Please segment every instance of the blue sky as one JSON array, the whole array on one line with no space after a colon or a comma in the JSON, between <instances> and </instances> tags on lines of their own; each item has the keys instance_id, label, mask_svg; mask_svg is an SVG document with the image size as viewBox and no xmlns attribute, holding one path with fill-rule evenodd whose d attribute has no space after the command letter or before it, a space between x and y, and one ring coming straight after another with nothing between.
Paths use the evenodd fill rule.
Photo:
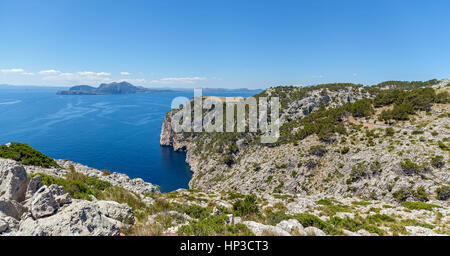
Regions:
<instances>
[{"instance_id":1,"label":"blue sky","mask_svg":"<svg viewBox=\"0 0 450 256\"><path fill-rule=\"evenodd\" d=\"M0 84L64 86L79 84L97 85L102 82L127 80L137 85L152 87L193 87L264 88L276 85L305 85L329 82L351 82L371 84L387 80L423 80L450 77L450 1L379 0L365 1L336 0L332 1L222 1L208 0L164 1L58 0L53 1L43 0L0 0Z\"/></svg>"}]
</instances>

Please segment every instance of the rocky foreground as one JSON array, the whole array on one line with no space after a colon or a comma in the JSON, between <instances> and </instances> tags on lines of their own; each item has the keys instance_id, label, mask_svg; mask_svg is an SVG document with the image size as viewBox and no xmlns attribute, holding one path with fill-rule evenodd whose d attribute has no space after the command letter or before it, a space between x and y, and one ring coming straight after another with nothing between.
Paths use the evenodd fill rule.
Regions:
<instances>
[{"instance_id":1,"label":"rocky foreground","mask_svg":"<svg viewBox=\"0 0 450 256\"><path fill-rule=\"evenodd\" d=\"M348 236L387 235L449 235L450 212L448 201L435 200L419 205L398 204L394 201L366 200L356 197L329 197L325 194L302 196L285 194L250 196L232 192L218 192L182 189L169 193L159 193L154 185L117 173L108 173L65 160L56 160L63 168L45 168L37 166L25 166L16 161L0 158L0 236L20 236L24 235L43 236L71 236L75 235L90 236L145 235L248 235L305 236L344 235ZM89 200L72 198L78 196L55 184L47 185L50 178L68 177L72 173L79 173L116 184L112 187L127 188L123 190L115 190L114 195L109 194L110 200L99 200L91 193ZM107 188L101 193L106 194L110 193ZM39 173L43 175L32 175Z\"/></svg>"}]
</instances>

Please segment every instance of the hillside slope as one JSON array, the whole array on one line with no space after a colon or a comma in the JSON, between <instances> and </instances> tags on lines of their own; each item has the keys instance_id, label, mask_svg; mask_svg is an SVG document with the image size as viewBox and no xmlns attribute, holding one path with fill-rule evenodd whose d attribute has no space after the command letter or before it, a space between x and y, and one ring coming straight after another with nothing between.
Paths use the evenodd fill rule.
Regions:
<instances>
[{"instance_id":1,"label":"hillside slope","mask_svg":"<svg viewBox=\"0 0 450 256\"><path fill-rule=\"evenodd\" d=\"M305 196L320 193L330 196L343 195L382 200L423 200L435 198L438 189L449 185L450 180L448 151L450 132L448 91L448 80L431 80L423 83L392 82L370 87L350 84L330 84L304 88L292 87L279 87L271 88L255 96L279 96L282 105L281 118L281 137L276 144L258 144L258 133L174 133L170 128L171 117L181 108L173 110L166 115L161 134L161 145L171 146L176 150L187 150L187 160L194 174L189 186L194 189L263 194L271 193L285 193Z\"/></svg>"}]
</instances>

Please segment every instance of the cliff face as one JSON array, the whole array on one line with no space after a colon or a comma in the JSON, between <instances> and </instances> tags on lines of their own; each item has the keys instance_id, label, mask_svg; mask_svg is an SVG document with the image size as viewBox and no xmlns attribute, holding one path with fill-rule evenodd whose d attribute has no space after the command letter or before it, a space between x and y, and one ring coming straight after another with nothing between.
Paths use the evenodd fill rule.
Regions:
<instances>
[{"instance_id":1,"label":"cliff face","mask_svg":"<svg viewBox=\"0 0 450 256\"><path fill-rule=\"evenodd\" d=\"M170 132L171 115L181 109L172 110L166 117L161 135L161 145L174 146L174 150L187 150L186 160L194 174L189 186L194 189L222 191L238 191L244 193L284 193L305 195L323 193L332 196L344 195L386 200L395 200L400 197L410 200L422 200L436 197L436 192L441 187L449 184L448 165L449 158L448 154L449 124L448 120L449 104L436 103L427 111L418 111L408 120L385 123L379 119L383 111L392 109L393 105L373 108L373 113L364 117L359 117L359 112L353 116L346 116L332 124L346 132L332 132L326 136L319 134L312 134L300 139L292 139L309 124L304 122L306 117L324 107L331 110L362 99L374 99L382 90L373 93L369 89L352 86L342 88L311 88L305 92L295 88L273 88L263 92L264 96L283 96L281 118L284 128L279 144L264 144L254 143L257 137L250 133L230 133L218 134L198 133L183 135ZM442 81L436 93L449 91ZM311 126L321 126L319 122ZM287 142L282 142L287 138L291 139Z\"/></svg>"}]
</instances>

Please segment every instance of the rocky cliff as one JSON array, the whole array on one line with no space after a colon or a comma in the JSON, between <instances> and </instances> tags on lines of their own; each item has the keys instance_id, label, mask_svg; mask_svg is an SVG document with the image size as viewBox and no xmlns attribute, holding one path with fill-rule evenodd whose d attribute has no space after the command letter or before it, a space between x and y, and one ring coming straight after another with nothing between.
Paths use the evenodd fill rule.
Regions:
<instances>
[{"instance_id":1,"label":"rocky cliff","mask_svg":"<svg viewBox=\"0 0 450 256\"><path fill-rule=\"evenodd\" d=\"M194 174L190 184L191 189L222 191L233 191L246 194L268 195L287 194L305 198L312 195L320 195L328 197L356 197L379 202L394 202L401 204L408 202L423 202L440 199L448 207L448 195L450 182L448 144L450 137L449 106L449 79L433 80L425 82L406 82L392 81L369 87L350 84L329 84L304 88L292 87L279 87L271 88L256 96L279 96L282 105L281 116L281 137L277 143L269 144L257 143L258 134L246 133L173 133L170 129L171 116L182 109L175 109L167 114L161 133L161 144L188 151L186 160Z\"/></svg>"}]
</instances>

